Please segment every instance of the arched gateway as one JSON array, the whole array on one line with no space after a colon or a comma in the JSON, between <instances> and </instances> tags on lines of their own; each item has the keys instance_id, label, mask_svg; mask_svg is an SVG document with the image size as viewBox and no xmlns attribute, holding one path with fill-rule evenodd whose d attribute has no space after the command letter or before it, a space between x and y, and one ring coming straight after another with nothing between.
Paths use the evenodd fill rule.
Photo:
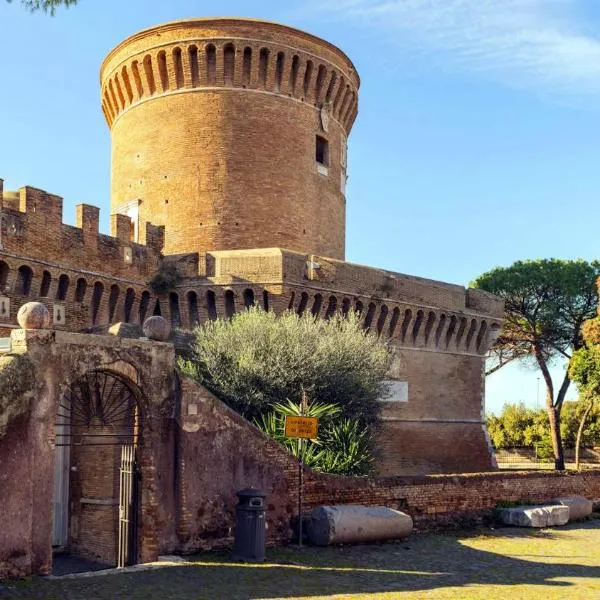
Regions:
<instances>
[{"instance_id":1,"label":"arched gateway","mask_svg":"<svg viewBox=\"0 0 600 600\"><path fill-rule=\"evenodd\" d=\"M55 453L52 544L55 551L66 551L74 555L109 565L125 566L137 562L137 526L139 506L137 457L142 435L141 392L133 382L121 374L105 370L93 370L78 378L63 394L58 407L55 426Z\"/></svg>"}]
</instances>

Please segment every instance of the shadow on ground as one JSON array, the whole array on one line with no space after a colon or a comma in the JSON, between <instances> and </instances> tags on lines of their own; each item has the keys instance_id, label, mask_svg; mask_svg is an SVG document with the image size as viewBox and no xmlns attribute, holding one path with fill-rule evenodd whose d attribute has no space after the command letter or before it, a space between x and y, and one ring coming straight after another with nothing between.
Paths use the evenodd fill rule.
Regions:
<instances>
[{"instance_id":1,"label":"shadow on ground","mask_svg":"<svg viewBox=\"0 0 600 600\"><path fill-rule=\"evenodd\" d=\"M506 544L510 545L510 556L466 546L471 537L416 535L403 542L386 544L317 549L280 548L271 550L265 565L247 565L230 562L226 553L209 553L190 557L191 564L163 568L156 570L80 579L50 580L36 579L3 589L0 598L33 598L78 600L131 599L267 599L387 593L395 598L396 594L476 585L501 586L510 594L508 586L536 586L535 597L561 597L574 584L565 578L596 580L594 586L600 583L600 520L554 531L504 530L487 532L490 548L497 541L501 551L506 551ZM581 540L594 545L595 551L592 555L581 546ZM586 557L588 565L576 564L583 561L580 557ZM541 562L532 562L531 555Z\"/></svg>"}]
</instances>

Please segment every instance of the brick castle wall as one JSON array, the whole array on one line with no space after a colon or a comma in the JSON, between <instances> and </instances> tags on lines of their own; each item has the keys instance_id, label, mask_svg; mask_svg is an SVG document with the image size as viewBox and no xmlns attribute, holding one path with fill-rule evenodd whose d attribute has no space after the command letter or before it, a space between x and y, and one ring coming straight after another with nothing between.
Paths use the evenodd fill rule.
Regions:
<instances>
[{"instance_id":1,"label":"brick castle wall","mask_svg":"<svg viewBox=\"0 0 600 600\"><path fill-rule=\"evenodd\" d=\"M16 192L4 192L0 179L0 200L2 236L2 246L0 250L0 300L0 335L7 335L11 325L15 326L17 312L21 305L31 300L40 300L47 305L53 318L53 328L79 331L87 327L105 326L109 323L137 320L140 311L151 315L151 292L148 288L148 282L157 270L163 241L163 229L147 223L146 245L131 241L131 220L123 215L112 215L111 220L111 236L99 234L99 208L83 204L77 206L75 227L62 223L62 198L31 187L25 187ZM60 309L55 316L54 307Z\"/></svg>"}]
</instances>

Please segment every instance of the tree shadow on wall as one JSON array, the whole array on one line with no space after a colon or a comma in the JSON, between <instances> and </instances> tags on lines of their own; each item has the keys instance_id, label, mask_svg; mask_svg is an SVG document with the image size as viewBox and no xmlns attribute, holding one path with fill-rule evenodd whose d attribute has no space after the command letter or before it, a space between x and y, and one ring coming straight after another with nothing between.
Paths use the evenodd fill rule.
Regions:
<instances>
[{"instance_id":1,"label":"tree shadow on wall","mask_svg":"<svg viewBox=\"0 0 600 600\"><path fill-rule=\"evenodd\" d=\"M231 562L227 553L206 553L190 558L191 563L148 571L142 571L114 576L44 582L38 580L34 585L40 592L45 584L44 596L24 595L16 597L87 599L155 598L202 599L278 599L338 595L387 593L392 599L404 592L420 592L475 585L500 586L510 595L510 586L522 585L536 586L535 596L564 597L574 588L573 582L561 581L569 577L600 581L600 566L573 564L582 558L597 562L600 557L600 521L592 521L579 525L573 525L556 532L511 529L488 533L493 539L486 545L512 556L469 547L467 536L416 535L396 543L324 548L278 548L269 550L266 564L243 564ZM596 545L598 556L590 555L590 547ZM470 588L462 597L469 597L475 588ZM550 562L532 562L537 559Z\"/></svg>"}]
</instances>

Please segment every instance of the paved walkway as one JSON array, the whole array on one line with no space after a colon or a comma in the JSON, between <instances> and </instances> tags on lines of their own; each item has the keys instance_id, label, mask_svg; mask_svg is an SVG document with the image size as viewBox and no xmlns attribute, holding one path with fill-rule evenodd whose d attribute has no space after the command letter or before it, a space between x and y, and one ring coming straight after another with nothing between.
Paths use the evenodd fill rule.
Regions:
<instances>
[{"instance_id":1,"label":"paved walkway","mask_svg":"<svg viewBox=\"0 0 600 600\"><path fill-rule=\"evenodd\" d=\"M600 600L600 519L558 529L537 531L521 529L488 530L476 535L443 536L430 534L417 535L398 543L319 549L272 549L265 565L245 565L231 562L226 554L210 553L194 556L189 562L126 573L108 574L97 573L85 578L51 579L34 578L23 582L4 584L0 598L47 600L251 600L342 598L352 600L441 599L564 600L572 599Z\"/></svg>"}]
</instances>

